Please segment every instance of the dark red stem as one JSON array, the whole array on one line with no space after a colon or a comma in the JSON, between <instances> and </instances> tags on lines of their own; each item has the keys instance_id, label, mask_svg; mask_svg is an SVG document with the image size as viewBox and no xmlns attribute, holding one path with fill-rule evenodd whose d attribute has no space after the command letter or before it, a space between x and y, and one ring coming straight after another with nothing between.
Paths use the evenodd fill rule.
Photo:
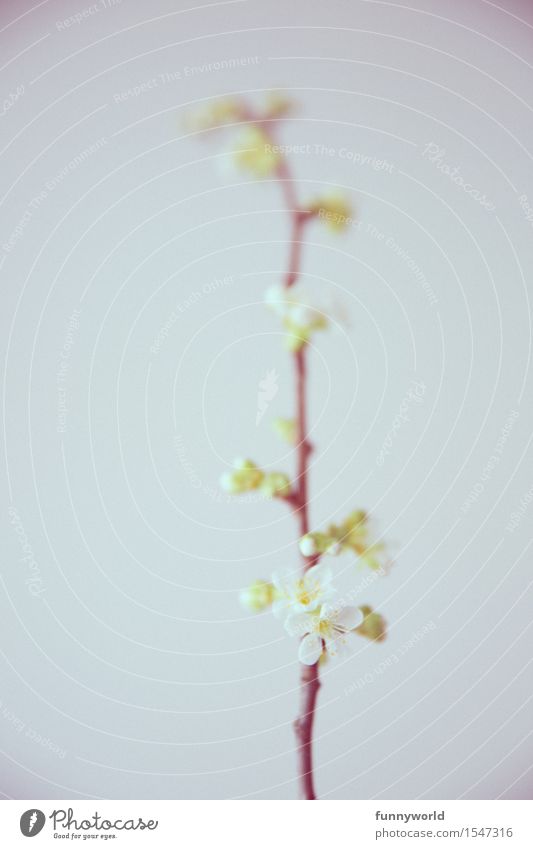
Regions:
<instances>
[{"instance_id":1,"label":"dark red stem","mask_svg":"<svg viewBox=\"0 0 533 849\"><path fill-rule=\"evenodd\" d=\"M307 435L307 380L306 347L304 343L294 354L296 385L297 480L293 503L299 523L300 538L309 532L308 505L308 461L312 448ZM320 685L318 663L311 666L301 664L301 682L300 711L294 725L298 746L297 752L299 765L300 796L306 800L315 800L312 747L314 719L318 692ZM306 211L300 209L295 195L293 181L285 159L278 166L278 176L282 183L288 211L291 217L291 237L289 253L289 263L284 284L289 288L297 281L300 271L302 239L305 222L311 217ZM303 557L303 571L307 571L317 561L317 557Z\"/></svg>"},{"instance_id":2,"label":"dark red stem","mask_svg":"<svg viewBox=\"0 0 533 849\"><path fill-rule=\"evenodd\" d=\"M308 509L308 461L312 448L307 435L307 392L306 347L304 343L294 354L296 385L297 478L296 486L286 499L298 517L300 538L309 532ZM311 666L301 664L301 684L300 711L294 725L298 746L300 794L304 800L315 800L312 751L313 728L317 697L320 686L318 662ZM291 222L291 232L288 267L285 278L286 288L293 286L297 280L300 272L302 240L305 223L313 217L315 213L300 209L292 176L286 159L282 158L278 165L276 175L280 181ZM260 124L266 135L272 138L269 122L261 121L248 107L243 107L242 119ZM317 562L319 556L303 557L303 573Z\"/></svg>"}]
</instances>

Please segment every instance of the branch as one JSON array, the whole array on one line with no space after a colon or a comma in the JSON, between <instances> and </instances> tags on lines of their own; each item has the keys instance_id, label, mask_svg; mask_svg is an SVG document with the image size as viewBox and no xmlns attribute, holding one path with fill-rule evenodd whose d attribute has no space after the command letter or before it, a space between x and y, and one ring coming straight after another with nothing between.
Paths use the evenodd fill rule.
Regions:
<instances>
[{"instance_id":1,"label":"branch","mask_svg":"<svg viewBox=\"0 0 533 849\"><path fill-rule=\"evenodd\" d=\"M296 389L297 471L296 487L284 499L292 506L298 517L300 537L309 532L308 509L308 460L313 448L307 437L307 416L306 409L307 393L306 346L302 345L293 355L296 379ZM317 695L320 687L318 662L312 666L301 664L301 690L300 713L294 724L298 745L300 792L303 799L315 801L312 758L312 737ZM301 209L295 192L294 181L286 159L282 158L275 172L283 191L286 207L291 219L291 232L288 267L285 277L285 286L289 288L295 284L300 274L302 240L305 224L315 216L315 212ZM259 125L268 138L275 144L269 122L262 120L247 106L243 105L241 119ZM319 560L319 554L311 557L303 557L303 574Z\"/></svg>"},{"instance_id":2,"label":"branch","mask_svg":"<svg viewBox=\"0 0 533 849\"><path fill-rule=\"evenodd\" d=\"M293 496L293 505L298 516L300 538L309 532L308 507L308 461L313 449L307 435L307 385L306 346L302 345L293 355L296 378L296 428L298 452L297 461L297 486ZM301 686L300 713L294 724L298 745L300 792L302 798L308 800L316 800L313 773L312 746L313 727L317 696L320 685L318 663L312 666L301 664ZM288 267L285 279L287 289L296 283L300 272L302 238L305 224L313 217L313 213L301 209L296 198L293 179L286 160L282 159L277 169L277 176L283 188L287 209L291 218L291 236ZM319 556L303 557L303 573L318 562Z\"/></svg>"}]
</instances>

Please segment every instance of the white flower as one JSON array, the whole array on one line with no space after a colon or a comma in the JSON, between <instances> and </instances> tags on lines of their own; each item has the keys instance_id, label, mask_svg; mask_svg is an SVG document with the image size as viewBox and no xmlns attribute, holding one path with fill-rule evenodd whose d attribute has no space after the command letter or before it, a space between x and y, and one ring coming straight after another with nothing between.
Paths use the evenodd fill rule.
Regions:
<instances>
[{"instance_id":1,"label":"white flower","mask_svg":"<svg viewBox=\"0 0 533 849\"><path fill-rule=\"evenodd\" d=\"M298 655L301 662L307 665L314 665L321 656L324 644L329 655L334 656L337 652L339 647L346 642L346 635L361 624L364 617L359 608L348 606L334 606L327 604L323 604L319 611L292 614L286 619L285 627L290 635L303 637L300 643Z\"/></svg>"},{"instance_id":2,"label":"white flower","mask_svg":"<svg viewBox=\"0 0 533 849\"><path fill-rule=\"evenodd\" d=\"M307 534L301 538L299 544L300 551L304 556L309 557L316 555L319 551L316 542L312 534Z\"/></svg>"},{"instance_id":3,"label":"white flower","mask_svg":"<svg viewBox=\"0 0 533 849\"><path fill-rule=\"evenodd\" d=\"M313 532L305 535L300 539L299 544L300 552L306 557L312 557L317 554L325 554L335 556L341 553L342 547L336 539L326 534L319 532Z\"/></svg>"},{"instance_id":4,"label":"white flower","mask_svg":"<svg viewBox=\"0 0 533 849\"><path fill-rule=\"evenodd\" d=\"M278 284L274 284L267 289L264 296L265 303L273 309L279 315L284 316L287 310L289 298L287 288Z\"/></svg>"},{"instance_id":5,"label":"white flower","mask_svg":"<svg viewBox=\"0 0 533 849\"><path fill-rule=\"evenodd\" d=\"M293 612L301 613L314 611L328 598L335 592L331 586L331 570L321 564L317 564L306 571L304 575L297 579L289 577L281 578L277 575L273 575L273 583L277 593L277 597L273 603L273 612L279 618L286 614Z\"/></svg>"},{"instance_id":6,"label":"white flower","mask_svg":"<svg viewBox=\"0 0 533 849\"><path fill-rule=\"evenodd\" d=\"M316 301L311 292L300 283L289 287L274 285L267 289L264 298L267 305L286 322L296 328L300 328L304 330L320 329L326 326L327 322L325 311Z\"/></svg>"}]
</instances>

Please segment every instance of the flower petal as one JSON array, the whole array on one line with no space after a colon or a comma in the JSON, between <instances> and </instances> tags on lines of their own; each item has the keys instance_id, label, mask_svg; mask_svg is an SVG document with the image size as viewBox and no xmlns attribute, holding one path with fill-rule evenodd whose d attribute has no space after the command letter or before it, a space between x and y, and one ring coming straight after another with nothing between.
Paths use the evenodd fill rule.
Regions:
<instances>
[{"instance_id":1,"label":"flower petal","mask_svg":"<svg viewBox=\"0 0 533 849\"><path fill-rule=\"evenodd\" d=\"M309 581L311 583L318 582L322 588L331 582L332 576L331 568L322 563L318 563L306 571L304 578L304 580L307 586Z\"/></svg>"},{"instance_id":2,"label":"flower petal","mask_svg":"<svg viewBox=\"0 0 533 849\"><path fill-rule=\"evenodd\" d=\"M335 612L332 617L332 621L335 626L347 631L352 630L360 625L364 618L363 614L359 608L351 606L345 606L338 609Z\"/></svg>"},{"instance_id":3,"label":"flower petal","mask_svg":"<svg viewBox=\"0 0 533 849\"><path fill-rule=\"evenodd\" d=\"M278 598L273 601L272 608L273 613L276 618L282 618L289 610L289 604L286 598Z\"/></svg>"},{"instance_id":4,"label":"flower petal","mask_svg":"<svg viewBox=\"0 0 533 849\"><path fill-rule=\"evenodd\" d=\"M314 617L307 613L291 613L287 618L285 625L287 632L292 636L303 636L313 630Z\"/></svg>"},{"instance_id":5,"label":"flower petal","mask_svg":"<svg viewBox=\"0 0 533 849\"><path fill-rule=\"evenodd\" d=\"M300 643L298 655L300 661L307 665L314 665L318 660L322 652L322 641L319 635L315 633L311 633L304 637Z\"/></svg>"},{"instance_id":6,"label":"flower petal","mask_svg":"<svg viewBox=\"0 0 533 849\"><path fill-rule=\"evenodd\" d=\"M274 572L272 575L272 582L277 590L283 593L284 589L284 584L285 582L278 572Z\"/></svg>"},{"instance_id":7,"label":"flower petal","mask_svg":"<svg viewBox=\"0 0 533 849\"><path fill-rule=\"evenodd\" d=\"M330 657L335 657L338 652L338 645L339 641L333 636L325 636L324 640L327 652Z\"/></svg>"}]
</instances>

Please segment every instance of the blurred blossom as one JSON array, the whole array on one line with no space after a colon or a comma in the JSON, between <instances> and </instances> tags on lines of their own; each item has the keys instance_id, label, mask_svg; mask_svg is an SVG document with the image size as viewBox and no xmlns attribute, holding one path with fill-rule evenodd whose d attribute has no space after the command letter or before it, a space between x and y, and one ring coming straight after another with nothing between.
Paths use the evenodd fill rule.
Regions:
<instances>
[{"instance_id":1,"label":"blurred blossom","mask_svg":"<svg viewBox=\"0 0 533 849\"><path fill-rule=\"evenodd\" d=\"M215 129L225 124L231 123L242 120L243 116L242 104L235 98L228 97L216 100L196 110L190 112L186 118L186 125L189 130L194 131L202 131Z\"/></svg>"},{"instance_id":2,"label":"blurred blossom","mask_svg":"<svg viewBox=\"0 0 533 849\"><path fill-rule=\"evenodd\" d=\"M290 444L295 444L297 440L296 427L295 419L278 417L273 420L272 425L273 429L282 440Z\"/></svg>"},{"instance_id":3,"label":"blurred blossom","mask_svg":"<svg viewBox=\"0 0 533 849\"><path fill-rule=\"evenodd\" d=\"M256 580L253 584L241 591L240 596L241 605L246 609L255 613L262 612L272 605L276 594L273 584L262 580Z\"/></svg>"},{"instance_id":4,"label":"blurred blossom","mask_svg":"<svg viewBox=\"0 0 533 849\"><path fill-rule=\"evenodd\" d=\"M308 206L308 210L316 215L319 219L323 221L328 228L335 232L339 232L345 229L350 224L354 222L351 208L342 192L338 191L334 191L320 196L311 201Z\"/></svg>"},{"instance_id":5,"label":"blurred blossom","mask_svg":"<svg viewBox=\"0 0 533 849\"><path fill-rule=\"evenodd\" d=\"M259 126L252 124L240 131L232 147L234 161L238 169L249 172L256 177L263 178L275 174L280 161L280 155L274 151L269 137Z\"/></svg>"},{"instance_id":6,"label":"blurred blossom","mask_svg":"<svg viewBox=\"0 0 533 849\"><path fill-rule=\"evenodd\" d=\"M264 472L256 466L253 461L246 459L236 459L233 464L233 470L222 475L220 482L223 489L232 494L237 494L244 493L259 487L264 479Z\"/></svg>"},{"instance_id":7,"label":"blurred blossom","mask_svg":"<svg viewBox=\"0 0 533 849\"><path fill-rule=\"evenodd\" d=\"M363 604L360 608L361 612L364 617L363 622L355 629L358 634L372 641L381 642L386 639L386 623L384 617L380 614L374 611L372 607Z\"/></svg>"},{"instance_id":8,"label":"blurred blossom","mask_svg":"<svg viewBox=\"0 0 533 849\"><path fill-rule=\"evenodd\" d=\"M314 300L312 294L304 284L300 283L290 287L286 287L279 285L272 286L265 292L265 302L281 319L284 327L287 331L286 344L290 351L296 351L309 341L314 331L327 328L328 324L327 318L324 312Z\"/></svg>"}]
</instances>

